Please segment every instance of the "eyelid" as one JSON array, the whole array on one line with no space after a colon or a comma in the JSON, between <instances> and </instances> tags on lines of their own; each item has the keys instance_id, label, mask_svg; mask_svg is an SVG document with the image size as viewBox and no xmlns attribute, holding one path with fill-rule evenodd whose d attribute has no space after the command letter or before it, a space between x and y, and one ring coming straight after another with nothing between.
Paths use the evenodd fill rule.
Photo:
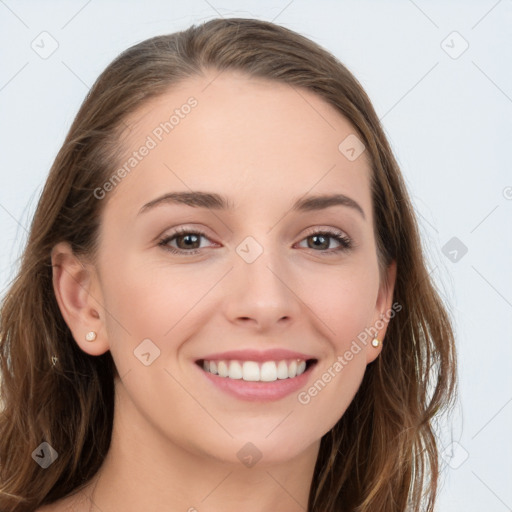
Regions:
<instances>
[{"instance_id":1,"label":"eyelid","mask_svg":"<svg viewBox=\"0 0 512 512\"><path fill-rule=\"evenodd\" d=\"M175 236L179 234L195 233L203 236L206 238L210 238L209 231L206 227L194 227L194 225L179 225L176 227L172 227L165 230L163 234L159 235L155 240L160 240L164 238ZM351 236L343 229L325 225L316 225L305 228L305 233L301 236L304 237L323 232L334 232L353 240ZM302 242L302 239L298 240Z\"/></svg>"},{"instance_id":2,"label":"eyelid","mask_svg":"<svg viewBox=\"0 0 512 512\"><path fill-rule=\"evenodd\" d=\"M311 248L307 248L310 252L317 253L321 256L335 256L345 252L350 251L356 247L354 240L343 230L338 228L328 227L310 226L297 243L299 244L308 238L315 235L319 236L324 235L336 241L340 245L333 249L321 250L317 251ZM212 241L204 228L195 228L181 225L173 230L169 234L158 237L159 245L165 250L179 256L191 256L203 252L205 248L191 249L177 249L168 245L170 241L177 237L191 234ZM218 246L217 242L212 243Z\"/></svg>"},{"instance_id":3,"label":"eyelid","mask_svg":"<svg viewBox=\"0 0 512 512\"><path fill-rule=\"evenodd\" d=\"M167 229L161 234L156 237L154 241L160 241L164 239L176 236L182 234L197 234L202 236L211 240L215 236L208 234L211 232L205 227L196 227L193 225L178 225Z\"/></svg>"},{"instance_id":4,"label":"eyelid","mask_svg":"<svg viewBox=\"0 0 512 512\"><path fill-rule=\"evenodd\" d=\"M336 233L340 235L346 236L347 238L351 238L346 231L340 228L325 225L321 226L315 225L310 227L306 228L306 233L302 236L309 236L312 234L321 233L323 232Z\"/></svg>"}]
</instances>

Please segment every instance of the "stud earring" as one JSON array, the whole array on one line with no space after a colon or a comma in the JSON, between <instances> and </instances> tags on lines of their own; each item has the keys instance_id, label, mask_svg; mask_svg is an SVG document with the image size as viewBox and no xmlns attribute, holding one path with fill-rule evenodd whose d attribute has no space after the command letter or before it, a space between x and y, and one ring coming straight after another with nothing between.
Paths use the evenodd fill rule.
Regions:
<instances>
[{"instance_id":1,"label":"stud earring","mask_svg":"<svg viewBox=\"0 0 512 512\"><path fill-rule=\"evenodd\" d=\"M86 334L85 339L90 342L94 341L96 339L97 335L95 331L91 331Z\"/></svg>"},{"instance_id":2,"label":"stud earring","mask_svg":"<svg viewBox=\"0 0 512 512\"><path fill-rule=\"evenodd\" d=\"M376 338L375 337L372 341L372 346L376 348L377 347L380 345L380 341Z\"/></svg>"}]
</instances>

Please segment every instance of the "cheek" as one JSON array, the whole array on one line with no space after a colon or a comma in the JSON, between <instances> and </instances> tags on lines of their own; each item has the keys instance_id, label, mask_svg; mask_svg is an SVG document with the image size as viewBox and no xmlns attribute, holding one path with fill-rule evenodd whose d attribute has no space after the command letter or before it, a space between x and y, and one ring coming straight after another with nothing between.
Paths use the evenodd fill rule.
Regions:
<instances>
[{"instance_id":1,"label":"cheek","mask_svg":"<svg viewBox=\"0 0 512 512\"><path fill-rule=\"evenodd\" d=\"M121 376L135 361L133 352L144 339L151 339L160 350L160 339L163 331L171 327L172 316L168 314L169 326L163 326L155 320L161 318L165 311L172 312L173 304L168 302L163 294L164 287L146 268L134 265L129 257L123 257L113 251L107 252L108 256L103 260L102 277L102 283L106 328L111 351Z\"/></svg>"},{"instance_id":2,"label":"cheek","mask_svg":"<svg viewBox=\"0 0 512 512\"><path fill-rule=\"evenodd\" d=\"M112 353L120 374L131 366L134 356L133 352L145 339L150 339L155 346L154 350L161 356L159 363L187 337L190 323L208 302L206 295L224 271L218 272L203 272L178 265L171 269L161 262L153 263L135 258L126 257L122 259L111 253L110 262L106 260L102 287L104 291L104 306L106 310L106 324Z\"/></svg>"},{"instance_id":3,"label":"cheek","mask_svg":"<svg viewBox=\"0 0 512 512\"><path fill-rule=\"evenodd\" d=\"M328 356L318 368L316 380L298 396L298 401L308 412L308 418L312 419L321 417L325 432L332 428L348 408L361 384L366 368L366 352L372 348L361 342L361 334L370 326L375 309L379 278L376 262L366 261L360 264L339 268L337 272L318 277L308 285L314 292L308 304L322 321L325 336L329 343Z\"/></svg>"},{"instance_id":4,"label":"cheek","mask_svg":"<svg viewBox=\"0 0 512 512\"><path fill-rule=\"evenodd\" d=\"M362 265L361 267L353 266L339 270L336 274L318 276L308 284L308 280L304 281L305 286L313 291L307 303L320 322L317 323L326 341L326 357L317 368L316 377L309 387L301 391L297 398L312 429L317 434L322 435L336 424L349 406L361 384L366 368L366 352L372 348L361 342L361 335L370 324L374 313L379 274ZM322 427L322 432L316 432L314 424L321 418L318 428Z\"/></svg>"},{"instance_id":5,"label":"cheek","mask_svg":"<svg viewBox=\"0 0 512 512\"><path fill-rule=\"evenodd\" d=\"M358 265L341 267L335 271L320 273L302 279L300 296L306 298L305 302L323 324L327 338L335 345L337 350L341 350L362 331L370 325L375 309L378 286L378 270L372 266Z\"/></svg>"}]
</instances>

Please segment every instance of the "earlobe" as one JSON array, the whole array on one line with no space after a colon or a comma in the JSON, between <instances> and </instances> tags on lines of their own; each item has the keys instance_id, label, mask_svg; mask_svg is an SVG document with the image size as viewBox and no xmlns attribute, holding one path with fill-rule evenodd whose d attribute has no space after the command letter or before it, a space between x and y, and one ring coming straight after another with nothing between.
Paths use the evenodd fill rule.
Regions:
<instances>
[{"instance_id":1,"label":"earlobe","mask_svg":"<svg viewBox=\"0 0 512 512\"><path fill-rule=\"evenodd\" d=\"M63 318L70 329L76 342L83 351L91 355L100 355L106 352L109 348L102 317L98 311L102 311L101 302L101 297L97 297L99 291L95 290L93 295L94 273L93 269L87 269L73 252L68 242L61 242L52 249L51 257L53 274L53 289ZM91 332L95 332L96 336L91 341Z\"/></svg>"},{"instance_id":2,"label":"earlobe","mask_svg":"<svg viewBox=\"0 0 512 512\"><path fill-rule=\"evenodd\" d=\"M393 296L396 279L396 261L392 261L387 269L387 273L383 280L379 289L378 296L376 304L374 321L372 325L376 331L371 343L371 347L368 347L367 353L367 364L375 360L381 352L388 323L392 317L390 313L392 310Z\"/></svg>"}]
</instances>

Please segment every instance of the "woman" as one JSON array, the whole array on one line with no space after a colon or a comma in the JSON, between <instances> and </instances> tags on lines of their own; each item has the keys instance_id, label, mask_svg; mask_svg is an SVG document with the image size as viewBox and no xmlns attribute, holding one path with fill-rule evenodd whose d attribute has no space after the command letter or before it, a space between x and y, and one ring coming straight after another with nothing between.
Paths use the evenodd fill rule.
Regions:
<instances>
[{"instance_id":1,"label":"woman","mask_svg":"<svg viewBox=\"0 0 512 512\"><path fill-rule=\"evenodd\" d=\"M439 470L433 419L453 400L456 374L452 324L427 272L414 213L398 167L372 105L359 83L336 58L308 39L275 24L251 19L216 19L175 34L151 38L126 50L106 68L87 96L54 163L37 208L19 273L2 304L0 352L3 408L0 418L0 509L5 511L192 510L367 511L434 510Z\"/></svg>"}]
</instances>

